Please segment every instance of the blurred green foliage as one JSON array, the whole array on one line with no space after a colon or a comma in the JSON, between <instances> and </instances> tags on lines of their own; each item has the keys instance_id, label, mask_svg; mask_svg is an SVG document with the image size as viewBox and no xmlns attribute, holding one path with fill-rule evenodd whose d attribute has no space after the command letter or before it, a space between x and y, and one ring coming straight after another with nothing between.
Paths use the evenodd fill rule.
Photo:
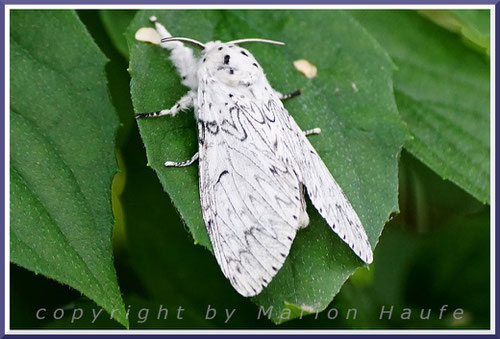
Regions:
<instances>
[{"instance_id":1,"label":"blurred green foliage","mask_svg":"<svg viewBox=\"0 0 500 339\"><path fill-rule=\"evenodd\" d=\"M202 247L194 245L181 218L163 189L156 174L147 166L146 153L134 119L127 69L129 52L124 43L127 26L136 13L132 11L85 11L77 13L97 44L110 61L105 67L111 101L119 114L120 125L115 146L120 169L113 182L113 210L116 220L113 232L114 263L125 309L129 311L130 328L388 328L488 328L490 324L490 260L490 208L480 202L488 199L488 193L468 194L474 190L450 175L445 181L439 169L408 146L399 158L399 213L387 223L375 251L375 261L368 269L361 267L344 285L323 313L309 315L277 325L265 318L257 319L258 307L252 301L237 294L222 275L212 255ZM11 328L124 328L103 311L93 323L92 309L98 311L101 307L71 288L11 264ZM398 80L406 80L401 84L419 89L406 75L403 53L417 38L424 43L434 38L423 33L431 31L443 38L452 50L460 49L461 58L478 60L475 49L461 49L461 38L411 13L396 14L384 13L393 20L378 21L377 14L354 14L364 27L388 52L401 73L395 72L394 87L399 110L406 108L398 98ZM488 86L489 80L482 75L486 63L479 68L459 70L475 76L479 86ZM383 305L387 308L394 306L393 318L378 319ZM489 121L476 129L481 139L489 133ZM460 166L485 166L483 157L471 162L463 161ZM398 15L408 16L398 29L383 30L399 20ZM160 304L169 311L167 319L156 319ZM404 308L412 309L411 320L403 320L399 316ZM208 305L218 311L213 320L205 319ZM39 320L34 316L39 308L47 308L46 319ZM64 318L55 321L52 313L58 308L65 310ZM432 309L430 320L419 320L421 310ZM464 309L464 318L455 320L452 315L455 308ZM70 321L74 308L82 308L82 318ZM229 322L225 322L224 309L237 309ZM489 178L482 177L475 185L489 188ZM347 310L357 308L356 319L346 319ZM302 108L296 100L287 107L294 113ZM490 91L480 91L477 100L488 100ZM410 133L422 127L417 124L407 121ZM278 80L280 70L277 65L269 73ZM448 305L442 319L438 319L440 307ZM157 92L158 100L176 100ZM448 56L432 67L445 67ZM306 80L299 77L291 85L299 86ZM445 83L435 90L454 88L451 84ZM176 319L179 306L183 307L182 320ZM141 322L145 314L143 308L150 308L147 321ZM467 93L455 98L459 106L463 97L467 101ZM331 309L339 310L336 319L327 319L334 314ZM282 24L276 20L268 24L277 28ZM406 38L398 40L400 30L406 34ZM448 98L449 92L442 91L443 101ZM165 68L171 67L164 55ZM464 148L465 157L472 148ZM206 40L213 38L207 30ZM422 112L433 115L433 109ZM79 287L66 281L73 289ZM256 49L256 55L265 51ZM452 182L458 182L466 191ZM472 167L471 176L477 173Z\"/></svg>"},{"instance_id":2,"label":"blurred green foliage","mask_svg":"<svg viewBox=\"0 0 500 339\"><path fill-rule=\"evenodd\" d=\"M453 32L460 34L463 40L465 45L488 55L490 55L490 10L458 10L421 10L419 13L435 23Z\"/></svg>"},{"instance_id":3,"label":"blurred green foliage","mask_svg":"<svg viewBox=\"0 0 500 339\"><path fill-rule=\"evenodd\" d=\"M489 65L484 56L473 52L462 44L459 37L444 30L426 20L413 11L352 11L352 13L386 49L398 68L394 75L394 91L399 111L413 137L404 147L444 178L451 180L481 201L488 203L490 194L490 132L490 100Z\"/></svg>"}]
</instances>

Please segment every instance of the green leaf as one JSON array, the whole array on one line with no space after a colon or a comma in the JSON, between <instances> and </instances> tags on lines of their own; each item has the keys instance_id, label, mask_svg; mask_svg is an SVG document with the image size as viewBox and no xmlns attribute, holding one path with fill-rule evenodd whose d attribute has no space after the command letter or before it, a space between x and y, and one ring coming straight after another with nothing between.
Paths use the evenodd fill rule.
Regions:
<instances>
[{"instance_id":1,"label":"green leaf","mask_svg":"<svg viewBox=\"0 0 500 339\"><path fill-rule=\"evenodd\" d=\"M482 39L489 39L490 35L490 10L450 10L453 16L454 16L468 29L472 31Z\"/></svg>"},{"instance_id":2,"label":"green leaf","mask_svg":"<svg viewBox=\"0 0 500 339\"><path fill-rule=\"evenodd\" d=\"M111 240L113 217L111 210L111 181L117 169L114 153L114 136L118 124L115 110L110 102L104 68L107 61L73 11L29 11L13 10L11 14L10 61L11 65L10 160L10 209L11 223L10 236L11 260L16 264L75 288L111 313L115 309L114 318L122 324L128 326L113 263Z\"/></svg>"},{"instance_id":3,"label":"green leaf","mask_svg":"<svg viewBox=\"0 0 500 339\"><path fill-rule=\"evenodd\" d=\"M131 93L135 112L149 112L171 107L186 91L168 58L168 53L157 46L134 41L134 34L140 27L151 27L148 17L154 14L175 35L190 37L201 41L234 39L254 36L285 41L287 45L283 47L261 44L247 46L263 66L270 81L278 91L288 92L301 87L303 95L286 102L286 107L302 128L322 127L322 135L309 138L357 210L374 247L389 215L398 210L397 197L397 164L399 151L407 136L396 109L392 91L392 63L382 48L350 17L339 11L140 11L132 22L127 35L130 48ZM286 263L263 293L252 300L266 308L273 306L272 321L281 322L280 312L290 305L296 305L293 316L297 316L297 308L310 312L320 311L326 307L348 277L361 263L313 209L308 209L311 220L309 227L299 232ZM149 164L157 173L164 188L169 194L196 242L211 249L202 217L198 189L198 177L196 165L186 168L164 168L163 163L167 160L185 160L197 151L197 134L193 112L185 112L177 116L139 121L140 132L146 147ZM292 61L305 58L318 67L318 76L310 81L293 68Z\"/></svg>"},{"instance_id":4,"label":"green leaf","mask_svg":"<svg viewBox=\"0 0 500 339\"><path fill-rule=\"evenodd\" d=\"M124 57L128 59L129 55L127 42L125 37L126 29L135 15L137 10L100 10L99 15L107 33L116 48Z\"/></svg>"},{"instance_id":5,"label":"green leaf","mask_svg":"<svg viewBox=\"0 0 500 339\"><path fill-rule=\"evenodd\" d=\"M490 54L490 10L421 10L420 13L425 17L435 23L451 31L462 35L465 44L489 56Z\"/></svg>"},{"instance_id":6,"label":"green leaf","mask_svg":"<svg viewBox=\"0 0 500 339\"><path fill-rule=\"evenodd\" d=\"M414 155L444 178L452 181L484 203L489 203L490 171L490 89L489 66L484 57L466 48L454 34L448 32L424 19L415 12L409 11L353 11L352 13L377 39L387 50L400 70L394 74L394 86L398 107L401 114L414 138L404 146Z\"/></svg>"}]
</instances>

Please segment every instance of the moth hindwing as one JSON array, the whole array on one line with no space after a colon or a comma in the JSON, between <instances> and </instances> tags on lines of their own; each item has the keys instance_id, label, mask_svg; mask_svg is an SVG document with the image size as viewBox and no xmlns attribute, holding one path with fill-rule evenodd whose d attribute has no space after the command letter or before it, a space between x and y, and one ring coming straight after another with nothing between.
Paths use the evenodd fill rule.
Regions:
<instances>
[{"instance_id":1,"label":"moth hindwing","mask_svg":"<svg viewBox=\"0 0 500 339\"><path fill-rule=\"evenodd\" d=\"M171 108L151 113L137 114L138 118L154 116L174 115L190 107L194 107L198 128L199 150L190 160L182 162L166 161L165 166L184 167L199 159L199 191L203 217L216 259L223 273L237 291L244 296L254 296L270 283L287 258L294 238L299 229L307 226L309 219L306 212L305 191L315 207L331 228L364 262L371 263L373 259L371 245L359 218L345 195L307 138L307 134L318 133L319 129L303 132L280 101L299 94L283 95L271 87L259 63L249 51L239 46L243 43L256 41L281 44L275 41L259 39L247 39L224 43L218 41L202 43L186 38L172 38L166 29L152 18L162 42L160 46L170 51L170 58L182 79L182 83L191 89ZM203 50L200 57L195 57L191 48L184 46L183 41Z\"/></svg>"}]
</instances>

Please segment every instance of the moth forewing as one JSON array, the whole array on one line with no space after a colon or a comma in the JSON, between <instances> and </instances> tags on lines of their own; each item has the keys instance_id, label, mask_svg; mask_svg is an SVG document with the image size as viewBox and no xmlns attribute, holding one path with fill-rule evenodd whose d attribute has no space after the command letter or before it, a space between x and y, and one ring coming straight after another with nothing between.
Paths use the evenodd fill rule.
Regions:
<instances>
[{"instance_id":1,"label":"moth forewing","mask_svg":"<svg viewBox=\"0 0 500 339\"><path fill-rule=\"evenodd\" d=\"M248 86L239 87L232 84L235 80L217 72L218 64L206 66L207 70L200 74L198 125L200 136L200 193L203 215L216 257L223 272L238 292L246 296L256 295L268 284L285 261L296 233L303 207L299 179L276 152L274 141L279 139L279 134L275 128L270 128L270 122L275 120L273 111L259 111L269 100L278 100L269 86L267 90ZM236 58L235 53L249 52L234 46L230 48L221 44L214 47L218 52L220 48L222 62ZM230 76L241 70L241 65L223 70ZM209 54L205 62L210 62L217 59ZM262 81L262 75L255 74L255 82ZM247 74L243 74L244 81L248 82ZM236 70L231 74L230 69Z\"/></svg>"},{"instance_id":2,"label":"moth forewing","mask_svg":"<svg viewBox=\"0 0 500 339\"><path fill-rule=\"evenodd\" d=\"M267 286L285 262L298 229L307 226L309 219L305 211L304 186L313 204L330 226L350 247L361 259L368 263L372 262L372 253L368 238L354 209L305 135L284 107L280 100L297 95L282 95L271 87L261 67L250 52L234 43L209 42L205 44L194 42L198 46L204 46L199 61L181 42L166 38L171 35L157 22L156 27L163 39L162 47L172 50L170 56L180 75L191 90L171 109L141 115L138 117L172 115L189 106L194 106L198 123L199 145L199 176L200 200L204 219L216 258L221 270L237 291L244 296L254 296ZM169 166L184 166L196 160L197 154L188 162L165 162Z\"/></svg>"}]
</instances>

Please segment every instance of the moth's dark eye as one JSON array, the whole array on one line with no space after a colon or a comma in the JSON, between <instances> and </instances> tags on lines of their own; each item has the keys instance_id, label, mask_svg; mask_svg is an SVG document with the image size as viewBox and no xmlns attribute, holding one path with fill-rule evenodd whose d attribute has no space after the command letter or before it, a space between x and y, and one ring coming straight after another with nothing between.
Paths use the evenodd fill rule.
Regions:
<instances>
[{"instance_id":1,"label":"moth's dark eye","mask_svg":"<svg viewBox=\"0 0 500 339\"><path fill-rule=\"evenodd\" d=\"M219 47L218 49L219 51L223 49L223 47Z\"/></svg>"},{"instance_id":2,"label":"moth's dark eye","mask_svg":"<svg viewBox=\"0 0 500 339\"><path fill-rule=\"evenodd\" d=\"M225 55L224 58L224 64L228 64L230 59L230 56L229 55Z\"/></svg>"}]
</instances>

